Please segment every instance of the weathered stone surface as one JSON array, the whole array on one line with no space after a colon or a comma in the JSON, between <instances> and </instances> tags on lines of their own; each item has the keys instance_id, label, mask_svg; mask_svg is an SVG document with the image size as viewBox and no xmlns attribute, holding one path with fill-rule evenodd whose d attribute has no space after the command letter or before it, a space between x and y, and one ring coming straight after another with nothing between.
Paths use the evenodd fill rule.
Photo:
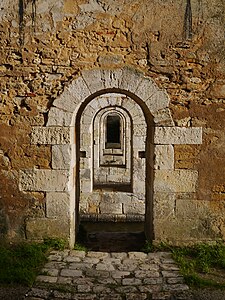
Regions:
<instances>
[{"instance_id":1,"label":"weathered stone surface","mask_svg":"<svg viewBox=\"0 0 225 300\"><path fill-rule=\"evenodd\" d=\"M49 144L53 145L68 144L70 143L70 128L68 127L34 127L32 128L31 139L31 143L34 144Z\"/></svg>"},{"instance_id":2,"label":"weathered stone surface","mask_svg":"<svg viewBox=\"0 0 225 300\"><path fill-rule=\"evenodd\" d=\"M68 172L63 170L43 170L35 169L33 170L26 170L20 171L19 185L21 191L50 191L48 192L66 191L67 189L68 176Z\"/></svg>"},{"instance_id":3,"label":"weathered stone surface","mask_svg":"<svg viewBox=\"0 0 225 300\"><path fill-rule=\"evenodd\" d=\"M71 156L71 146L69 145L53 145L52 148L52 168L54 169L63 170L67 170L70 168Z\"/></svg>"},{"instance_id":4,"label":"weathered stone surface","mask_svg":"<svg viewBox=\"0 0 225 300\"><path fill-rule=\"evenodd\" d=\"M46 195L46 216L51 218L52 217L64 217L68 218L69 217L70 209L70 198L68 193L54 192L48 192Z\"/></svg>"},{"instance_id":5,"label":"weathered stone surface","mask_svg":"<svg viewBox=\"0 0 225 300\"><path fill-rule=\"evenodd\" d=\"M191 128L175 127L156 127L155 130L155 134L154 143L157 144L201 144L202 142L202 129L200 128L195 127Z\"/></svg>"},{"instance_id":6,"label":"weathered stone surface","mask_svg":"<svg viewBox=\"0 0 225 300\"><path fill-rule=\"evenodd\" d=\"M158 88L154 82L149 78L144 78L139 84L135 92L135 96L136 95L141 98L140 99L148 104L148 99L154 95L158 92ZM150 110L151 112L155 110L153 109L152 108L151 110L152 106L150 103ZM159 103L155 104L160 106L160 104ZM165 99L159 99L162 101ZM153 101L154 103L154 100Z\"/></svg>"},{"instance_id":7,"label":"weathered stone surface","mask_svg":"<svg viewBox=\"0 0 225 300\"><path fill-rule=\"evenodd\" d=\"M165 170L173 170L174 168L174 150L172 145L156 145L155 148L154 154L155 153L154 169Z\"/></svg>"},{"instance_id":8,"label":"weathered stone surface","mask_svg":"<svg viewBox=\"0 0 225 300\"><path fill-rule=\"evenodd\" d=\"M85 105L84 100L88 100L94 112L109 105L107 101L109 92L119 93L125 104L124 108L133 114L131 118L135 123L138 118L142 121L139 114L135 115L132 103L127 103L127 96L134 98L143 111L149 128L151 116L155 126L155 145L173 145L186 147L175 148L175 169L195 170L199 172L198 184L193 198L205 201L213 200L207 213L197 205L195 226L201 228L203 219L208 220L209 228L208 233L204 230L205 236L214 238L215 231L221 239L224 235L224 192L219 188L224 184L225 148L224 132L225 122L224 96L225 92L225 67L223 46L224 34L224 6L221 0L207 0L203 6L200 1L144 1L122 1L119 6L116 1L45 0L20 2L2 0L0 6L0 88L1 92L0 115L0 135L1 235L13 238L21 238L24 219L30 216L45 216L43 196L38 198L37 194L20 192L18 184L18 171L26 169L58 169L55 159L60 161L60 168L68 170L67 154L52 156L52 145L63 145L75 142L75 128L70 130L64 126L75 125L76 113L81 113ZM138 182L143 190L145 177L147 173L147 198L152 188L151 169L144 170L145 160L152 168L153 164L145 154L145 141L138 142L137 136L143 136L142 128L138 128L139 133L133 135L134 156L135 160L132 181L134 194L139 191ZM81 164L87 171L92 165L91 139L86 139L86 144L90 144L88 149L80 149L87 158L81 157ZM92 98L105 92L107 95L99 107L97 102L92 106ZM179 237L173 229L167 235L162 234L167 240ZM70 188L77 182L78 177L74 169L74 173L71 177ZM196 238L200 236L188 222L189 229ZM71 167L78 166L75 155L71 159ZM123 101L116 102L115 98L110 105L120 107ZM162 211L166 212L163 192L160 191L163 201ZM137 172L141 167L145 176L136 176ZM71 211L74 211L75 199L71 198ZM179 216L176 224L182 223L182 211ZM93 177L84 170L85 179ZM160 205L152 203L159 213ZM197 152L190 147L198 144ZM203 129L203 144L201 140L201 125ZM182 227L189 240L188 230ZM154 136L148 135L147 141L152 140ZM91 133L90 127L83 130ZM39 126L31 131L31 126ZM183 128L174 128L174 124ZM76 130L79 137L79 125ZM88 191L87 185L82 187ZM158 222L155 214L154 222ZM185 239L181 231L180 236Z\"/></svg>"},{"instance_id":9,"label":"weathered stone surface","mask_svg":"<svg viewBox=\"0 0 225 300\"><path fill-rule=\"evenodd\" d=\"M63 269L60 274L61 276L66 277L81 277L83 273L81 273L83 272L79 270L67 269Z\"/></svg>"},{"instance_id":10,"label":"weathered stone surface","mask_svg":"<svg viewBox=\"0 0 225 300\"><path fill-rule=\"evenodd\" d=\"M71 125L72 117L72 113L65 111L62 110L56 107L52 107L49 112L48 117L48 121L46 126L66 126L66 127Z\"/></svg>"},{"instance_id":11,"label":"weathered stone surface","mask_svg":"<svg viewBox=\"0 0 225 300\"><path fill-rule=\"evenodd\" d=\"M173 192L177 193L182 192L180 193L191 192L195 192L197 183L198 173L197 171L185 170L176 170L172 171L166 170L156 170L155 173L154 191L157 192Z\"/></svg>"},{"instance_id":12,"label":"weathered stone surface","mask_svg":"<svg viewBox=\"0 0 225 300\"><path fill-rule=\"evenodd\" d=\"M40 218L41 219L36 218L34 219L30 219L26 220L26 228L27 238L31 240L42 240L47 237L55 237L67 239L69 238L69 228L68 226L69 222L65 220L58 219Z\"/></svg>"},{"instance_id":13,"label":"weathered stone surface","mask_svg":"<svg viewBox=\"0 0 225 300\"><path fill-rule=\"evenodd\" d=\"M165 91L159 90L157 90L155 91L149 95L148 99L146 99L146 104L147 104L149 108L151 113L154 115L154 112L156 112L160 110L168 107L169 103L169 98Z\"/></svg>"}]
</instances>

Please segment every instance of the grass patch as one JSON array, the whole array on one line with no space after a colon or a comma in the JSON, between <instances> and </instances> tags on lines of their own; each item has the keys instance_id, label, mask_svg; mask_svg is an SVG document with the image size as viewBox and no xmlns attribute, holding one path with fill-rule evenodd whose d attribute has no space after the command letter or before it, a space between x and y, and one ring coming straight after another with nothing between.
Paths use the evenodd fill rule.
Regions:
<instances>
[{"instance_id":1,"label":"grass patch","mask_svg":"<svg viewBox=\"0 0 225 300\"><path fill-rule=\"evenodd\" d=\"M142 251L148 252L163 251L168 251L172 252L173 258L178 263L181 272L184 277L186 283L191 286L196 287L206 287L225 288L225 246L222 242L218 242L212 245L208 244L198 244L193 246L179 247L175 247L164 244L158 245L160 246L155 246L150 243L146 243Z\"/></svg>"},{"instance_id":2,"label":"grass patch","mask_svg":"<svg viewBox=\"0 0 225 300\"><path fill-rule=\"evenodd\" d=\"M13 245L0 245L0 284L20 284L28 286L31 286L35 280L36 277L41 268L47 260L47 256L48 250L53 249L62 250L62 241L55 239L47 239L42 243L35 243L27 244L29 243L24 243Z\"/></svg>"},{"instance_id":3,"label":"grass patch","mask_svg":"<svg viewBox=\"0 0 225 300\"><path fill-rule=\"evenodd\" d=\"M82 244L78 243L76 243L74 247L74 250L83 251L87 252L87 248Z\"/></svg>"}]
</instances>

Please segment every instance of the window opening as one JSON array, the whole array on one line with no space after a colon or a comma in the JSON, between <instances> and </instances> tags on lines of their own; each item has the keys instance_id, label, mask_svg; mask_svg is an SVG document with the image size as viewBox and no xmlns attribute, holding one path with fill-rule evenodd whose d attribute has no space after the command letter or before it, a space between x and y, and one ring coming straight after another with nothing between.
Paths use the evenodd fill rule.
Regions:
<instances>
[{"instance_id":1,"label":"window opening","mask_svg":"<svg viewBox=\"0 0 225 300\"><path fill-rule=\"evenodd\" d=\"M121 148L121 117L115 114L111 115L108 115L106 119L106 148Z\"/></svg>"}]
</instances>

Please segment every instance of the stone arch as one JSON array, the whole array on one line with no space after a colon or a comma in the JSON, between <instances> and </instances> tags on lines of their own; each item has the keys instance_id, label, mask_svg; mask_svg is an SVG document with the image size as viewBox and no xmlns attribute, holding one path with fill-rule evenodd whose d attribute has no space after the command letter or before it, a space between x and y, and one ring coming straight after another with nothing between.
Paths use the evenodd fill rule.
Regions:
<instances>
[{"instance_id":1,"label":"stone arch","mask_svg":"<svg viewBox=\"0 0 225 300\"><path fill-rule=\"evenodd\" d=\"M165 91L160 90L152 80L139 72L128 68L116 70L99 70L83 71L80 76L69 85L58 99L55 100L49 114L49 119L47 126L55 125L53 126L69 125L72 130L75 123L75 129L72 133L71 139L76 141L76 146L72 150L72 157L77 159L71 164L70 177L71 179L69 188L71 196L71 205L75 202L75 207L70 207L76 212L75 221L79 219L79 185L72 182L72 172L74 175L74 168L76 168L77 183L79 180L79 171L78 167L79 155L79 141L72 134L76 131L79 136L79 121L83 110L89 102L93 100L97 96L103 94L116 92L130 96L140 106L144 113L149 128L152 123L158 126L165 125L170 126L174 125L169 109L169 98ZM153 227L152 222L152 199L146 207L146 215L151 216L146 218L148 221L147 235L152 238ZM149 166L146 172L146 177L150 177L152 163L149 157L148 162ZM153 181L148 183L148 189L150 185L152 190ZM151 197L151 192L147 190L148 198ZM146 149L150 157L150 149ZM147 148L150 148L150 142ZM148 131L150 135L150 127ZM62 116L59 118L59 113ZM72 199L75 195L74 201Z\"/></svg>"},{"instance_id":2,"label":"stone arch","mask_svg":"<svg viewBox=\"0 0 225 300\"><path fill-rule=\"evenodd\" d=\"M147 151L148 157L147 177L154 178L151 183L147 183L146 187L151 184L151 189L148 193L151 200L146 208L146 216L152 215L146 225L149 233L153 233L153 224L156 241L169 237L161 231L161 223L160 215L157 210L163 202L166 206L169 198L173 199L170 204L171 210L170 214L173 213L174 203L176 193L187 192L194 192L198 176L197 171L193 170L174 170L174 144L202 144L202 129L198 128L175 127L169 108L169 98L166 92L159 89L152 79L131 68L124 68L111 70L96 70L82 71L79 77L67 86L62 94L54 102L49 111L47 125L42 127L36 126L32 128L31 143L36 144L47 144L52 145L52 170L23 170L20 174L20 191L46 191L46 218L27 220L27 237L31 230L36 231L38 236L55 235L56 228L60 228L62 232L61 236L68 238L71 246L73 246L75 237L75 225L78 218L77 201L79 201L78 192L76 183L78 178L77 165L78 154L76 143L79 139L79 122L82 112L86 105L98 96L108 93L118 93L126 95L134 100L141 108L145 116L148 128L148 139ZM41 234L39 222L44 229ZM60 208L57 207L57 201L61 204ZM149 234L149 239L154 237ZM153 202L155 207L153 212Z\"/></svg>"},{"instance_id":3,"label":"stone arch","mask_svg":"<svg viewBox=\"0 0 225 300\"><path fill-rule=\"evenodd\" d=\"M118 92L133 96L131 97L136 100L139 105L145 110L148 115L150 112L154 119L154 123L158 126L174 126L174 125L169 108L169 98L166 92L159 89L152 79L144 76L141 72L128 68L122 68L124 69L106 70L97 70L83 71L79 77L72 82L54 102L52 107L49 112L49 118L47 126L73 126L75 117L80 107L85 106L90 101L98 95L110 92Z\"/></svg>"}]
</instances>

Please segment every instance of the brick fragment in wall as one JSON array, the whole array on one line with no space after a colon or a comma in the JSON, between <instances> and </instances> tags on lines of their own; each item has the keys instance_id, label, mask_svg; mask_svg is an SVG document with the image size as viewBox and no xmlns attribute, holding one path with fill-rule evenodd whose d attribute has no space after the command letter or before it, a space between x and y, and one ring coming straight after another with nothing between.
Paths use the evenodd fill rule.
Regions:
<instances>
[{"instance_id":1,"label":"brick fragment in wall","mask_svg":"<svg viewBox=\"0 0 225 300\"><path fill-rule=\"evenodd\" d=\"M201 144L202 142L202 128L198 127L186 127L188 128L182 127L156 127L155 130L154 143L157 144Z\"/></svg>"},{"instance_id":2,"label":"brick fragment in wall","mask_svg":"<svg viewBox=\"0 0 225 300\"><path fill-rule=\"evenodd\" d=\"M19 187L21 191L67 191L68 175L68 171L62 170L55 170L33 169L31 170L26 170L20 171L19 176Z\"/></svg>"}]
</instances>

